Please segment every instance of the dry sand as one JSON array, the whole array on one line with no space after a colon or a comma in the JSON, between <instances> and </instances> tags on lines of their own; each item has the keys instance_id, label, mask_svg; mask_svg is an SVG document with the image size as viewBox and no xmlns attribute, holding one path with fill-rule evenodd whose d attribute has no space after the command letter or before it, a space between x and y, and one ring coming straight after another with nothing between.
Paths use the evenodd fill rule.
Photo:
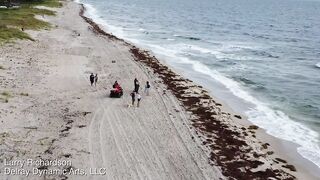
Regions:
<instances>
[{"instance_id":1,"label":"dry sand","mask_svg":"<svg viewBox=\"0 0 320 180\"><path fill-rule=\"evenodd\" d=\"M79 16L80 6L73 2L65 2L63 8L57 9L57 17L44 17L45 20L53 24L54 28L49 31L28 31L36 41L19 41L14 44L8 44L0 48L0 63L5 69L0 71L0 92L8 92L10 96L4 94L0 103L0 148L1 170L0 179L104 179L226 179L225 176L235 177L239 175L238 179L253 178L260 174L277 174L277 178L290 179L294 176L303 179L314 179L300 170L294 172L282 167L288 164L275 159L275 154L271 154L266 144L259 141L254 135L255 127L242 129L232 112L225 112L218 103L207 97L207 92L187 80L169 82L168 77L183 78L177 75L172 75L170 70L152 67L157 61L147 53L127 43L107 34L101 34ZM16 176L4 174L4 169L10 167L3 163L5 159L9 161L18 160L63 160L73 163L63 166L32 165L21 168L12 165L11 168L28 170L39 169L50 174L38 176L30 172L30 176ZM138 78L142 87L150 80L152 88L149 97L142 93L141 107L129 107L131 99L129 95L133 87L133 78ZM211 108L215 120L224 128L222 134L214 134L197 114L198 107ZM120 98L109 98L108 93L116 79L124 89L124 96ZM96 87L90 87L89 76L91 72L98 73L99 79ZM77 168L86 172L86 175L56 174L49 170L64 170L71 173L78 173ZM90 174L90 168L105 168L106 175ZM222 147L222 141L228 137L233 148ZM185 95L201 99L196 106ZM184 92L179 98L176 82L179 82ZM244 163L257 163L256 167L249 170ZM245 148L234 146L233 141L246 144ZM237 154L237 159L228 162L228 152L233 159ZM237 175L239 165L243 167ZM229 152L232 148L239 153ZM236 138L232 135L241 135L241 138ZM245 176L252 171L251 176Z\"/></svg>"}]
</instances>

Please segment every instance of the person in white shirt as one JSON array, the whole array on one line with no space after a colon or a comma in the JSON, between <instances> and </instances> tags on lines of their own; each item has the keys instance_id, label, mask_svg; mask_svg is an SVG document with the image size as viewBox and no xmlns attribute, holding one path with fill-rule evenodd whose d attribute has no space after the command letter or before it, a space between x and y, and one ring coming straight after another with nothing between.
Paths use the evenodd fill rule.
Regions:
<instances>
[{"instance_id":1,"label":"person in white shirt","mask_svg":"<svg viewBox=\"0 0 320 180\"><path fill-rule=\"evenodd\" d=\"M146 82L145 91L146 95L149 96L149 92L151 87L149 81Z\"/></svg>"},{"instance_id":2,"label":"person in white shirt","mask_svg":"<svg viewBox=\"0 0 320 180\"><path fill-rule=\"evenodd\" d=\"M137 107L139 107L141 99L141 95L138 93L136 93L137 101Z\"/></svg>"}]
</instances>

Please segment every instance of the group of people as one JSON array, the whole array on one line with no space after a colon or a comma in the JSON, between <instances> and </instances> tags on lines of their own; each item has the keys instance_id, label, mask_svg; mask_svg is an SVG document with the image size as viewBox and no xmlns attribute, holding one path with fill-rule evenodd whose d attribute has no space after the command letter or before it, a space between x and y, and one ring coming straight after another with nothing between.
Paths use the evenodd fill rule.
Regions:
<instances>
[{"instance_id":1,"label":"group of people","mask_svg":"<svg viewBox=\"0 0 320 180\"><path fill-rule=\"evenodd\" d=\"M89 79L90 79L91 86L93 86L93 84L96 86L98 79L98 74L94 75L92 72Z\"/></svg>"},{"instance_id":2,"label":"group of people","mask_svg":"<svg viewBox=\"0 0 320 180\"><path fill-rule=\"evenodd\" d=\"M134 91L133 92L139 93L140 85L139 81L138 81L136 77L134 80ZM147 81L145 87L145 92L148 96L149 95L149 91L151 87L149 81Z\"/></svg>"},{"instance_id":3,"label":"group of people","mask_svg":"<svg viewBox=\"0 0 320 180\"><path fill-rule=\"evenodd\" d=\"M134 89L132 93L130 95L132 99L132 106L134 106L136 99L137 101L137 107L139 107L140 106L141 96L139 92L140 86L140 84L138 80L137 79L136 77L134 80ZM149 81L147 81L145 87L145 92L148 97L149 93L151 87Z\"/></svg>"},{"instance_id":4,"label":"group of people","mask_svg":"<svg viewBox=\"0 0 320 180\"><path fill-rule=\"evenodd\" d=\"M140 105L140 102L142 98L139 92L140 86L140 84L136 77L134 80L134 89L130 94L130 95L132 99L132 106L136 105L135 104L136 99L137 101L137 107L141 106ZM98 79L98 75L96 74L95 76L92 72L89 79L90 79L91 86L95 85L96 86ZM115 83L113 85L114 90L116 93L120 93L122 90L122 89L117 81L115 81ZM151 87L149 81L147 81L145 86L145 90L144 91L147 96L149 96L150 89Z\"/></svg>"}]
</instances>

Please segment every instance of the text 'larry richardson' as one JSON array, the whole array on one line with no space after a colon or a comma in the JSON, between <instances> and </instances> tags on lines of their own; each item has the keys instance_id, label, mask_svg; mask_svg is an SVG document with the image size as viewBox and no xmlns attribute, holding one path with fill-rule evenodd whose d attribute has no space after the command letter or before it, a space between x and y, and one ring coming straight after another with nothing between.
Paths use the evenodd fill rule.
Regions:
<instances>
[{"instance_id":1,"label":"text 'larry richardson'","mask_svg":"<svg viewBox=\"0 0 320 180\"><path fill-rule=\"evenodd\" d=\"M66 176L70 175L74 175L85 176L89 174L92 175L107 175L106 168L91 168L87 169L81 168L75 168L72 166L72 162L69 160L45 160L41 159L37 160L32 159L20 160L10 160L4 159L3 163L4 167L4 168L0 169L0 174L15 176L15 175L22 176L31 176L29 175L37 176L41 176L48 175L46 176L62 175Z\"/></svg>"}]
</instances>

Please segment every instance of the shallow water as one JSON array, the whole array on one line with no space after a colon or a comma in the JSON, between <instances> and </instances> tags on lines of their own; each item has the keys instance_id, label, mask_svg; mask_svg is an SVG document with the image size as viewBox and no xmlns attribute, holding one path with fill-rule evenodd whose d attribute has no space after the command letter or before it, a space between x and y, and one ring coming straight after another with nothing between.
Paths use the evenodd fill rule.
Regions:
<instances>
[{"instance_id":1,"label":"shallow water","mask_svg":"<svg viewBox=\"0 0 320 180\"><path fill-rule=\"evenodd\" d=\"M251 121L266 129L269 134L299 144L298 152L316 164L320 167L320 143L319 139L320 125L320 7L320 1L274 0L261 1L257 0L204 0L200 1L184 0L84 0L80 2L86 3L89 15L98 23L104 25L107 30L120 37L147 48L165 59L167 63L179 69L184 69L186 74L200 81L221 83L220 84L226 92L221 92L224 96L235 97L249 105L242 109Z\"/></svg>"}]
</instances>

